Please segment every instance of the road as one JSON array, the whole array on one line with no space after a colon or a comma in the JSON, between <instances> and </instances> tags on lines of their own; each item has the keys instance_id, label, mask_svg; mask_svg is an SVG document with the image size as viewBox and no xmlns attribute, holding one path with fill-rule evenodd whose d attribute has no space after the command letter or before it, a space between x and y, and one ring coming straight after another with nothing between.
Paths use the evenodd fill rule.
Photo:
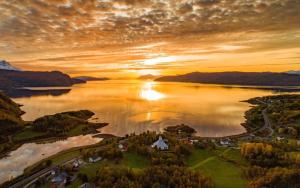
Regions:
<instances>
[{"instance_id":1,"label":"road","mask_svg":"<svg viewBox=\"0 0 300 188\"><path fill-rule=\"evenodd\" d=\"M57 165L54 165L50 167L44 169L24 179L18 182L13 185L9 186L9 188L25 188L28 184L32 182L38 178L47 174L51 172L51 170L52 170L57 166L65 165L71 162L77 158L79 157L74 157L76 158L73 158L69 160L63 162Z\"/></svg>"},{"instance_id":2,"label":"road","mask_svg":"<svg viewBox=\"0 0 300 188\"><path fill-rule=\"evenodd\" d=\"M264 126L263 126L254 132L254 134L258 132L260 132L266 129L270 130L269 131L269 134L267 136L269 137L273 135L274 131L272 127L270 119L268 117L267 113L267 109L269 104L265 102L258 99L255 99L259 102L263 104L266 104L267 106L262 112L262 113L264 120Z\"/></svg>"}]
</instances>

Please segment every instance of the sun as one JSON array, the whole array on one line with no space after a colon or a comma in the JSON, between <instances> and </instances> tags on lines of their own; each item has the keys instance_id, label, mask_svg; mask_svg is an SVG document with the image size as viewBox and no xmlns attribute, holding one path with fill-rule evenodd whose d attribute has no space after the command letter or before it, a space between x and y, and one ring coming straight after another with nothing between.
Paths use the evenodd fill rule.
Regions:
<instances>
[{"instance_id":1,"label":"sun","mask_svg":"<svg viewBox=\"0 0 300 188\"><path fill-rule=\"evenodd\" d=\"M145 82L142 87L141 89L140 96L143 99L150 101L155 101L165 98L165 95L159 92L154 90L153 87L156 84L153 82Z\"/></svg>"}]
</instances>

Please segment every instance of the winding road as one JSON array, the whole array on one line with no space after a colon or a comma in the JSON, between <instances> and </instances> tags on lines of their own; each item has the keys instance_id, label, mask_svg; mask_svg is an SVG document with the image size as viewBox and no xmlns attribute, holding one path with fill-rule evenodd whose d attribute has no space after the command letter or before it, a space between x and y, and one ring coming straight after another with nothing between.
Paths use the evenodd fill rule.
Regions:
<instances>
[{"instance_id":1,"label":"winding road","mask_svg":"<svg viewBox=\"0 0 300 188\"><path fill-rule=\"evenodd\" d=\"M254 132L253 132L254 134L262 131L266 129L270 130L269 131L269 134L267 136L269 137L273 135L274 131L272 127L270 119L268 117L267 113L267 109L269 104L265 102L258 99L255 99L259 102L268 106L262 111L262 113L264 120L264 126L263 126Z\"/></svg>"}]
</instances>

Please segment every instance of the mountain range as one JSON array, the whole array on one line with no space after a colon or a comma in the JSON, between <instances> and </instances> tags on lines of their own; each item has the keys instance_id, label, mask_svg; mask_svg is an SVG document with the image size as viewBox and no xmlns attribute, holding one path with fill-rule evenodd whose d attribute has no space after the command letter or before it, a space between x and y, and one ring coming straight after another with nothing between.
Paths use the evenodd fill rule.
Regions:
<instances>
[{"instance_id":1,"label":"mountain range","mask_svg":"<svg viewBox=\"0 0 300 188\"><path fill-rule=\"evenodd\" d=\"M211 73L195 72L182 75L170 76L164 76L157 79L154 81L175 82L189 82L196 83L213 84L236 85L264 86L300 86L300 75L294 74L283 73L265 72L219 72Z\"/></svg>"},{"instance_id":2,"label":"mountain range","mask_svg":"<svg viewBox=\"0 0 300 188\"><path fill-rule=\"evenodd\" d=\"M0 60L0 69L3 70L8 70L17 71L21 71L21 70L13 66L8 62L4 60Z\"/></svg>"},{"instance_id":3,"label":"mountain range","mask_svg":"<svg viewBox=\"0 0 300 188\"><path fill-rule=\"evenodd\" d=\"M145 74L147 75L143 75L137 78L140 80L154 80L160 76L158 76L150 74Z\"/></svg>"},{"instance_id":4,"label":"mountain range","mask_svg":"<svg viewBox=\"0 0 300 188\"><path fill-rule=\"evenodd\" d=\"M85 81L77 79L73 79L68 75L58 71L45 72L31 71L24 71L14 67L9 63L5 61L1 61L0 66L0 90L9 91L7 90L12 90L24 87L60 87L71 86L74 84L81 83L85 83Z\"/></svg>"},{"instance_id":5,"label":"mountain range","mask_svg":"<svg viewBox=\"0 0 300 188\"><path fill-rule=\"evenodd\" d=\"M102 81L109 80L109 78L103 77L98 77L84 76L80 76L78 77L74 77L73 79L85 81Z\"/></svg>"},{"instance_id":6,"label":"mountain range","mask_svg":"<svg viewBox=\"0 0 300 188\"><path fill-rule=\"evenodd\" d=\"M288 71L285 73L292 74L300 75L300 71L292 70L290 71Z\"/></svg>"}]
</instances>

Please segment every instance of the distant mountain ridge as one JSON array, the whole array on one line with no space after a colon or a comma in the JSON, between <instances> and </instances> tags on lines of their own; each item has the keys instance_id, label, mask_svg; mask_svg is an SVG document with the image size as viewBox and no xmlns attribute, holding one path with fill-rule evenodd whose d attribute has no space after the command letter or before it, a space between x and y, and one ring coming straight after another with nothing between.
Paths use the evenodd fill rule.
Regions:
<instances>
[{"instance_id":1,"label":"distant mountain ridge","mask_svg":"<svg viewBox=\"0 0 300 188\"><path fill-rule=\"evenodd\" d=\"M0 60L0 70L10 70L17 71L21 71L21 70L13 66L8 62L4 60Z\"/></svg>"},{"instance_id":2,"label":"distant mountain ridge","mask_svg":"<svg viewBox=\"0 0 300 188\"><path fill-rule=\"evenodd\" d=\"M76 80L72 79L69 75L62 73L58 71L46 72L21 71L4 70L0 70L0 89L5 90L24 87L50 87L71 86L77 83L84 83L84 81Z\"/></svg>"},{"instance_id":3,"label":"distant mountain ridge","mask_svg":"<svg viewBox=\"0 0 300 188\"><path fill-rule=\"evenodd\" d=\"M14 90L24 87L62 87L71 86L74 84L81 83L85 83L85 81L83 80L72 79L69 75L63 73L58 71L45 72L29 71L22 71L19 69L12 66L9 62L3 60L1 61L0 62L0 90L2 90L6 92L7 93L13 93Z\"/></svg>"},{"instance_id":4,"label":"distant mountain ridge","mask_svg":"<svg viewBox=\"0 0 300 188\"><path fill-rule=\"evenodd\" d=\"M283 73L265 72L219 72L211 73L194 72L182 75L170 76L164 76L157 79L154 81L177 82L187 82L198 83L213 84L236 85L240 85L263 86L300 86L300 75L294 74Z\"/></svg>"},{"instance_id":5,"label":"distant mountain ridge","mask_svg":"<svg viewBox=\"0 0 300 188\"><path fill-rule=\"evenodd\" d=\"M293 74L300 75L300 71L292 70L290 71L285 72L288 74Z\"/></svg>"},{"instance_id":6,"label":"distant mountain ridge","mask_svg":"<svg viewBox=\"0 0 300 188\"><path fill-rule=\"evenodd\" d=\"M143 80L153 80L159 77L159 76L154 75L150 74L145 74L147 75L143 75L139 77L138 78L138 79Z\"/></svg>"},{"instance_id":7,"label":"distant mountain ridge","mask_svg":"<svg viewBox=\"0 0 300 188\"><path fill-rule=\"evenodd\" d=\"M98 77L84 76L80 76L78 77L74 77L73 79L85 81L102 81L109 80L109 78L103 77Z\"/></svg>"}]
</instances>

